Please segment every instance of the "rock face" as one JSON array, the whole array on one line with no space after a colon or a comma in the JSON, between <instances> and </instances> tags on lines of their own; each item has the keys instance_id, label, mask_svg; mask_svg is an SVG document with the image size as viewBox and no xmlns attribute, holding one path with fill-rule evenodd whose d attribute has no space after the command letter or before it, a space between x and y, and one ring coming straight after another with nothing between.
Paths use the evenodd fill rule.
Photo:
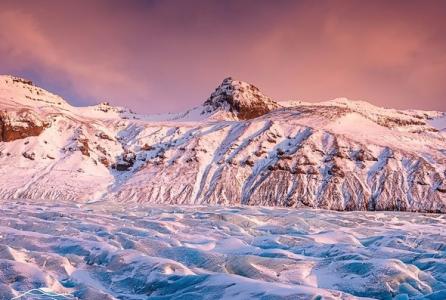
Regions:
<instances>
[{"instance_id":1,"label":"rock face","mask_svg":"<svg viewBox=\"0 0 446 300\"><path fill-rule=\"evenodd\" d=\"M206 113L214 112L219 110L227 111L233 114L237 119L242 120L252 119L266 114L280 106L268 97L262 94L256 86L241 81L233 80L230 76L222 82L205 102L203 112Z\"/></svg>"},{"instance_id":2,"label":"rock face","mask_svg":"<svg viewBox=\"0 0 446 300\"><path fill-rule=\"evenodd\" d=\"M376 107L368 103L339 99L322 103L274 102L250 84L226 78L202 106L182 114L161 116L143 116L105 104L88 108L73 108L62 99L39 88L12 81L7 77L0 80L0 110L9 112L2 119L2 141L0 145L0 199L36 199L80 202L102 200L143 203L249 205L325 208L335 210L390 210L436 212L446 212L446 132L441 130L446 114L439 112L415 111L401 111Z\"/></svg>"},{"instance_id":3,"label":"rock face","mask_svg":"<svg viewBox=\"0 0 446 300\"><path fill-rule=\"evenodd\" d=\"M40 120L35 114L29 111L24 109L17 112L8 113L8 111L0 112L0 142L7 142L32 136L37 136L41 134L44 129L47 125L44 121Z\"/></svg>"}]
</instances>

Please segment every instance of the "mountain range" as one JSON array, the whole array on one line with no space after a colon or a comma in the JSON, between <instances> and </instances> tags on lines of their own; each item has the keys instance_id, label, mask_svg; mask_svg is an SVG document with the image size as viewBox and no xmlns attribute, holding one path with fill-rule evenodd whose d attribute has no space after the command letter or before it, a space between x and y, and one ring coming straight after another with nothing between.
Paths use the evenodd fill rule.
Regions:
<instances>
[{"instance_id":1,"label":"mountain range","mask_svg":"<svg viewBox=\"0 0 446 300\"><path fill-rule=\"evenodd\" d=\"M363 101L354 101L343 98L317 103L297 101L278 102L265 95L254 85L227 77L201 105L181 113L142 115L125 108L113 106L106 102L86 107L74 107L62 98L34 85L31 81L12 76L0 76L0 199L11 199L85 203L103 201L180 204L256 205L293 207L306 207L336 210L390 210L446 213L446 113L437 111L403 110L378 107Z\"/></svg>"}]
</instances>

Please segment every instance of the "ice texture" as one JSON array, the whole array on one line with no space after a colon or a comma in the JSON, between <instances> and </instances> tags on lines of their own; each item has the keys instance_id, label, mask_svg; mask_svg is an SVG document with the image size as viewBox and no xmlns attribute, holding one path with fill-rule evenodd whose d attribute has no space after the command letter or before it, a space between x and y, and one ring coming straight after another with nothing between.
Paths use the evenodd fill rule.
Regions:
<instances>
[{"instance_id":1,"label":"ice texture","mask_svg":"<svg viewBox=\"0 0 446 300\"><path fill-rule=\"evenodd\" d=\"M68 299L340 299L374 298L379 299L445 299L446 293L446 215L393 212L337 212L321 210L256 207L156 206L120 205L105 203L86 205L60 204L56 205L11 202L0 205L0 299L10 299L32 289L67 295Z\"/></svg>"}]
</instances>

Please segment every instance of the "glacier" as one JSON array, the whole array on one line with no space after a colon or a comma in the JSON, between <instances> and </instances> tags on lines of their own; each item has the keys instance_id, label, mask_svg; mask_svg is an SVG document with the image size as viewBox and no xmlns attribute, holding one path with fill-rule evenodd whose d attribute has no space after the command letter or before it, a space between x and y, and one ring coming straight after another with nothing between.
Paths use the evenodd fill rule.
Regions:
<instances>
[{"instance_id":1,"label":"glacier","mask_svg":"<svg viewBox=\"0 0 446 300\"><path fill-rule=\"evenodd\" d=\"M446 113L437 111L405 110L378 107L366 102L339 98L318 103L299 101L278 102L265 95L254 85L227 77L202 104L185 112L145 115L106 102L86 107L74 107L61 97L34 85L31 81L8 75L0 77L0 238L0 299L383 299L446 299Z\"/></svg>"},{"instance_id":2,"label":"glacier","mask_svg":"<svg viewBox=\"0 0 446 300\"><path fill-rule=\"evenodd\" d=\"M337 212L325 210L241 206L234 207L212 206L143 206L132 204L126 206L103 203L75 205L71 203L33 203L11 201L0 205L0 299L11 299L33 289L33 299L445 299L446 293L446 215L399 212ZM44 297L42 293L65 296L58 298Z\"/></svg>"}]
</instances>

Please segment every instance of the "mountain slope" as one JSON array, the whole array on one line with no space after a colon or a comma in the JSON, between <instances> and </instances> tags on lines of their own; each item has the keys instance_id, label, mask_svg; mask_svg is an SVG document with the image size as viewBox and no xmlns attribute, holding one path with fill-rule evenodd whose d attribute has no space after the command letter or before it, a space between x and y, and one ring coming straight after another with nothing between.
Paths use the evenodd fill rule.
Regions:
<instances>
[{"instance_id":1,"label":"mountain slope","mask_svg":"<svg viewBox=\"0 0 446 300\"><path fill-rule=\"evenodd\" d=\"M22 79L3 75L0 79L1 140L0 145L0 197L4 199L21 199L87 202L103 200L182 204L208 203L230 205L242 204L299 207L304 206L340 210L394 210L446 212L446 134L442 127L445 114L440 112L407 111L379 108L368 103L341 99L319 103L289 102L285 103L275 102L250 84L228 78L223 82L203 105L181 114L139 115L123 108L112 107L106 103L84 108L73 107L62 99Z\"/></svg>"}]
</instances>

